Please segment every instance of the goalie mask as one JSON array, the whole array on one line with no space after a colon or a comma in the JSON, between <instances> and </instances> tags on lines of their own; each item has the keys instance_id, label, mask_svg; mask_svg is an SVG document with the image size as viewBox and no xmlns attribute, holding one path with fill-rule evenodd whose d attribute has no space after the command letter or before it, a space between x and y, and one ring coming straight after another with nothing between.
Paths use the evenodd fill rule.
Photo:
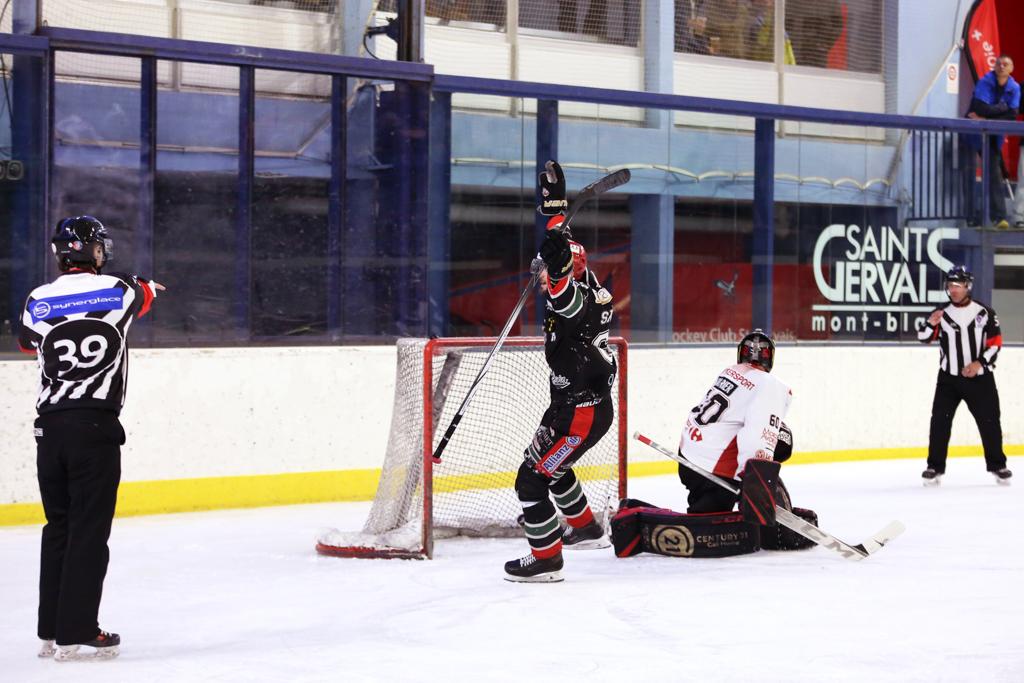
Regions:
<instances>
[{"instance_id":1,"label":"goalie mask","mask_svg":"<svg viewBox=\"0 0 1024 683\"><path fill-rule=\"evenodd\" d=\"M101 268L113 257L113 242L108 236L106 229L99 220L91 216L85 215L65 218L58 222L51 243L51 247L62 271L75 267ZM96 260L96 251L94 245L99 245L102 257L98 267Z\"/></svg>"},{"instance_id":2,"label":"goalie mask","mask_svg":"<svg viewBox=\"0 0 1024 683\"><path fill-rule=\"evenodd\" d=\"M743 337L737 348L737 363L748 363L758 365L766 372L770 372L774 363L775 346L774 341L760 329L756 329Z\"/></svg>"}]
</instances>

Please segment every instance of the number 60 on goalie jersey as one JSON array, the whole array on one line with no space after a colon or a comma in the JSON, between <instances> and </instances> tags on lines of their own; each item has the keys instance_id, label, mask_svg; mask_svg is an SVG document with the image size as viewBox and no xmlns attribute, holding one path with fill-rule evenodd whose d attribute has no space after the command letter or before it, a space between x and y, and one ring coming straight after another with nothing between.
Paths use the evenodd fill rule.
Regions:
<instances>
[{"instance_id":1,"label":"number 60 on goalie jersey","mask_svg":"<svg viewBox=\"0 0 1024 683\"><path fill-rule=\"evenodd\" d=\"M701 402L690 411L681 435L679 448L682 455L695 464L720 476L734 479L750 458L772 459L784 418L788 411L792 395L790 388L772 375L753 365L744 363L728 367L721 372Z\"/></svg>"}]
</instances>

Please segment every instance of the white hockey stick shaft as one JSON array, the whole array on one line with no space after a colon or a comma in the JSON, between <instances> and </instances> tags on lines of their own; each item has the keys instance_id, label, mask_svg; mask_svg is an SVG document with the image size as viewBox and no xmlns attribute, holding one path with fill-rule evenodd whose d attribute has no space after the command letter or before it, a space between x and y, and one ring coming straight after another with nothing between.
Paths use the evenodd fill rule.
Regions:
<instances>
[{"instance_id":1,"label":"white hockey stick shaft","mask_svg":"<svg viewBox=\"0 0 1024 683\"><path fill-rule=\"evenodd\" d=\"M864 543L853 546L842 541L782 507L776 506L776 518L779 523L802 536L827 549L834 551L849 560L858 561L877 551L888 542L903 532L905 528L899 521L892 522ZM694 472L716 483L723 488L735 494L739 494L739 488L732 483L698 466L676 453L659 444L637 431L632 437Z\"/></svg>"}]
</instances>

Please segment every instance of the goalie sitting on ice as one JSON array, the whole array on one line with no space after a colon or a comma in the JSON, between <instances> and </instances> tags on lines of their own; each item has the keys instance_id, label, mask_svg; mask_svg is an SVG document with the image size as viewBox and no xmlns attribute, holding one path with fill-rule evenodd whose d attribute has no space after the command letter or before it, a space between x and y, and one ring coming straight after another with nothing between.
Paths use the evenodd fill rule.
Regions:
<instances>
[{"instance_id":1,"label":"goalie sitting on ice","mask_svg":"<svg viewBox=\"0 0 1024 683\"><path fill-rule=\"evenodd\" d=\"M770 336L758 329L743 337L737 348L737 363L722 370L702 401L689 412L680 440L679 455L716 476L733 481L740 491L738 496L681 464L678 477L688 490L687 514L657 508L641 501L624 499L612 523L613 539L617 556L626 557L645 551L677 556L716 557L751 553L761 548L782 550L803 549L814 543L775 523L775 505L782 506L816 525L818 519L812 511L792 508L789 495L779 476L780 465L792 454L792 433L784 422L792 397L790 388L771 374L776 348ZM739 513L732 511L739 501Z\"/></svg>"}]
</instances>

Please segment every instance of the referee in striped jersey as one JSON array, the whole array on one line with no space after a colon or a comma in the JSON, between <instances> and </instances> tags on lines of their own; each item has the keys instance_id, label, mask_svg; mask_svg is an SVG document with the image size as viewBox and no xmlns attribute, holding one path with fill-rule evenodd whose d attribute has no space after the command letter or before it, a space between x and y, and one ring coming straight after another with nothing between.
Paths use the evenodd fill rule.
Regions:
<instances>
[{"instance_id":1,"label":"referee in striped jersey","mask_svg":"<svg viewBox=\"0 0 1024 683\"><path fill-rule=\"evenodd\" d=\"M61 273L55 281L35 288L27 298L19 339L20 349L37 357L40 373L37 418L34 425L40 493L47 522L41 534L38 634L43 643L38 656L64 661L117 656L120 636L99 629L98 614L109 558L108 539L111 531L121 470L121 446L126 440L119 418L126 392L128 363L127 335L132 322L146 314L162 285L131 275L105 272L105 267L112 257L113 243L102 223L92 216L75 216L61 220L50 243Z\"/></svg>"},{"instance_id":2,"label":"referee in striped jersey","mask_svg":"<svg viewBox=\"0 0 1024 683\"><path fill-rule=\"evenodd\" d=\"M922 474L925 485L937 485L945 471L947 452L953 418L961 400L965 401L977 424L982 440L987 470L995 476L997 483L1008 485L1013 472L1006 468L1007 460L1002 448L999 398L993 372L1002 341L998 318L993 308L971 299L973 276L963 265L952 268L946 275L946 287L949 303L933 312L918 330L918 339L925 344L938 340L940 347L940 366L931 414L927 468Z\"/></svg>"}]
</instances>

